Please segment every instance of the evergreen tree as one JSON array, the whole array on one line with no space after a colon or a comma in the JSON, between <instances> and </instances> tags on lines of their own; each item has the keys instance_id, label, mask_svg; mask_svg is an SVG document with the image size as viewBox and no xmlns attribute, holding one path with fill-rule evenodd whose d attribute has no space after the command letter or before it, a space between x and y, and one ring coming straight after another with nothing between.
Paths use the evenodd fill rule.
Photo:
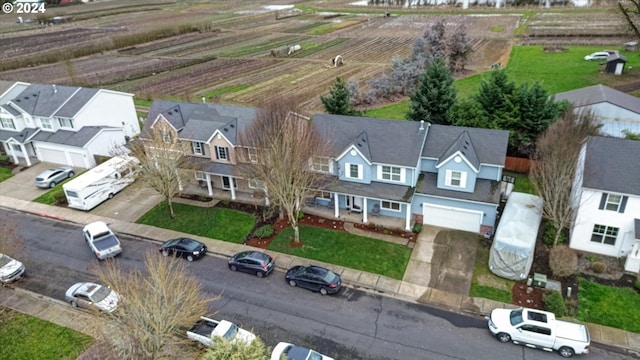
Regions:
<instances>
[{"instance_id":1,"label":"evergreen tree","mask_svg":"<svg viewBox=\"0 0 640 360\"><path fill-rule=\"evenodd\" d=\"M351 106L350 95L347 85L341 77L337 77L335 82L331 89L328 97L321 96L321 100L328 114L346 115L355 116L361 114Z\"/></svg>"},{"instance_id":2,"label":"evergreen tree","mask_svg":"<svg viewBox=\"0 0 640 360\"><path fill-rule=\"evenodd\" d=\"M506 110L507 97L513 94L516 89L515 83L508 80L506 73L502 70L495 70L490 73L489 78L481 82L481 86L479 92L476 94L475 99L480 105L486 117L492 120L495 114L503 112Z\"/></svg>"},{"instance_id":3,"label":"evergreen tree","mask_svg":"<svg viewBox=\"0 0 640 360\"><path fill-rule=\"evenodd\" d=\"M429 122L437 124L450 124L447 114L449 110L456 102L456 91L453 85L453 78L449 69L442 59L437 59L426 70L415 93L411 97L410 109L407 115L407 119L417 121L423 120Z\"/></svg>"},{"instance_id":4,"label":"evergreen tree","mask_svg":"<svg viewBox=\"0 0 640 360\"><path fill-rule=\"evenodd\" d=\"M454 104L449 111L447 116L452 125L459 126L486 128L492 128L492 125L490 121L484 113L480 105L474 99L461 99Z\"/></svg>"}]
</instances>

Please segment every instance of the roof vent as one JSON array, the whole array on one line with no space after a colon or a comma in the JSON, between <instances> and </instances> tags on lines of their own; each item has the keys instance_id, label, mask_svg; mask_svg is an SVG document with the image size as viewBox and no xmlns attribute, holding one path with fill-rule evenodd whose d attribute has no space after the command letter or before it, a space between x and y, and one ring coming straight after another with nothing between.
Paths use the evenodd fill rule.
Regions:
<instances>
[{"instance_id":1,"label":"roof vent","mask_svg":"<svg viewBox=\"0 0 640 360\"><path fill-rule=\"evenodd\" d=\"M167 112L168 115L172 115L172 111L171 110Z\"/></svg>"},{"instance_id":2,"label":"roof vent","mask_svg":"<svg viewBox=\"0 0 640 360\"><path fill-rule=\"evenodd\" d=\"M228 128L225 127L223 130L226 132L228 131Z\"/></svg>"},{"instance_id":3,"label":"roof vent","mask_svg":"<svg viewBox=\"0 0 640 360\"><path fill-rule=\"evenodd\" d=\"M420 120L420 126L419 131L423 131L425 130L424 127L424 120Z\"/></svg>"},{"instance_id":4,"label":"roof vent","mask_svg":"<svg viewBox=\"0 0 640 360\"><path fill-rule=\"evenodd\" d=\"M57 93L57 89L55 84L51 85L53 86L53 90L54 94Z\"/></svg>"},{"instance_id":5,"label":"roof vent","mask_svg":"<svg viewBox=\"0 0 640 360\"><path fill-rule=\"evenodd\" d=\"M366 143L367 141L365 137L364 139L363 137L362 142Z\"/></svg>"},{"instance_id":6,"label":"roof vent","mask_svg":"<svg viewBox=\"0 0 640 360\"><path fill-rule=\"evenodd\" d=\"M228 125L232 128L235 128L235 125L233 124Z\"/></svg>"},{"instance_id":7,"label":"roof vent","mask_svg":"<svg viewBox=\"0 0 640 360\"><path fill-rule=\"evenodd\" d=\"M362 144L361 143L357 143L357 145L358 147L362 147Z\"/></svg>"}]
</instances>

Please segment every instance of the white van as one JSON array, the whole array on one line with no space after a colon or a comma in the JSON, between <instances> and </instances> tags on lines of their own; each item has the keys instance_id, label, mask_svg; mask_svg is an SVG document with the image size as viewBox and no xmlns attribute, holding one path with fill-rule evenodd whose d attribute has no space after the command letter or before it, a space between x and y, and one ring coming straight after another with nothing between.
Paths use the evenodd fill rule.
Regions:
<instances>
[{"instance_id":1,"label":"white van","mask_svg":"<svg viewBox=\"0 0 640 360\"><path fill-rule=\"evenodd\" d=\"M136 180L137 174L138 159L128 156L116 156L82 174L74 179L64 184L63 187L69 207L84 210L89 210L95 207L104 201L111 198L117 193Z\"/></svg>"}]
</instances>

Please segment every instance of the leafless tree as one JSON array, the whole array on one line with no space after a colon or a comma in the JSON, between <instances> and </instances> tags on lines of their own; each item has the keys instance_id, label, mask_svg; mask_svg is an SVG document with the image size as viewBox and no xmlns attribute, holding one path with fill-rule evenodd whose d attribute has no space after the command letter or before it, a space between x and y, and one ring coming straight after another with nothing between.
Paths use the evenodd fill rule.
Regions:
<instances>
[{"instance_id":1,"label":"leafless tree","mask_svg":"<svg viewBox=\"0 0 640 360\"><path fill-rule=\"evenodd\" d=\"M294 231L294 241L299 242L298 218L302 202L308 196L322 188L323 182L329 177L324 173L311 171L311 164L314 159L328 159L329 149L329 144L315 128L310 120L299 112L299 107L295 99L287 98L274 98L259 109L255 120L243 130L239 137L241 145L257 149L257 161L252 163L240 163L238 169L241 177L262 181L266 195L271 203L279 208L281 218L286 214L288 220Z\"/></svg>"},{"instance_id":2,"label":"leafless tree","mask_svg":"<svg viewBox=\"0 0 640 360\"><path fill-rule=\"evenodd\" d=\"M575 177L577 163L582 145L588 136L597 135L601 126L597 121L592 113L588 111L575 112L573 107L569 107L558 119L548 127L538 140L535 153L529 175L530 181L537 194L543 198L543 215L555 225L555 232L553 245L556 245L563 229L569 227L574 217L574 210L572 202L572 185Z\"/></svg>"},{"instance_id":3,"label":"leafless tree","mask_svg":"<svg viewBox=\"0 0 640 360\"><path fill-rule=\"evenodd\" d=\"M216 337L214 340L214 345L206 351L205 355L202 358L202 360L268 360L269 358L270 349L266 348L264 342L258 337L249 344L242 341L238 341L232 342L225 338L221 337Z\"/></svg>"},{"instance_id":4,"label":"leafless tree","mask_svg":"<svg viewBox=\"0 0 640 360\"><path fill-rule=\"evenodd\" d=\"M175 358L175 351L186 339L184 328L190 326L208 310L208 304L217 298L209 298L204 295L200 281L189 273L183 260L175 257L164 257L151 250L144 255L145 269L125 268L119 261L109 260L97 267L96 272L100 282L112 288L120 297L118 307L114 313L108 314L101 332L101 338L111 345L117 359L152 359Z\"/></svg>"},{"instance_id":5,"label":"leafless tree","mask_svg":"<svg viewBox=\"0 0 640 360\"><path fill-rule=\"evenodd\" d=\"M625 1L618 1L618 7L624 18L630 30L633 32L637 39L640 39L640 0L627 0Z\"/></svg>"},{"instance_id":6,"label":"leafless tree","mask_svg":"<svg viewBox=\"0 0 640 360\"><path fill-rule=\"evenodd\" d=\"M131 156L135 157L140 161L139 168L139 178L154 190L163 196L168 206L169 215L173 220L175 216L172 199L182 192L183 187L187 184L197 166L190 157L184 154L190 154L189 143L179 140L176 133L166 125L162 123L157 123L154 127L144 129L145 134L143 138L130 142L128 148Z\"/></svg>"}]
</instances>

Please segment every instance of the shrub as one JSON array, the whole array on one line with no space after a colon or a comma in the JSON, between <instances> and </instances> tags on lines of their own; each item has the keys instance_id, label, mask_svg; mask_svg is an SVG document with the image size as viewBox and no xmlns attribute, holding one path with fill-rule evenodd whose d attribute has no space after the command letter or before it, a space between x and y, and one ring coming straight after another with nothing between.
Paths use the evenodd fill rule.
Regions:
<instances>
[{"instance_id":1,"label":"shrub","mask_svg":"<svg viewBox=\"0 0 640 360\"><path fill-rule=\"evenodd\" d=\"M554 224L550 221L545 221L545 228L543 236L543 241L545 245L549 246L553 246L554 238L556 231ZM561 231L560 235L557 242L557 245L563 244L567 242L567 235L565 231Z\"/></svg>"},{"instance_id":2,"label":"shrub","mask_svg":"<svg viewBox=\"0 0 640 360\"><path fill-rule=\"evenodd\" d=\"M640 290L640 280L639 280L637 281L636 281L634 286L635 286L636 289Z\"/></svg>"},{"instance_id":3,"label":"shrub","mask_svg":"<svg viewBox=\"0 0 640 360\"><path fill-rule=\"evenodd\" d=\"M601 262L594 262L593 264L592 262L591 268L594 273L601 274L605 272L606 272L607 269L606 264L605 264Z\"/></svg>"},{"instance_id":4,"label":"shrub","mask_svg":"<svg viewBox=\"0 0 640 360\"><path fill-rule=\"evenodd\" d=\"M564 299L560 293L556 291L552 291L545 294L544 298L545 308L546 311L553 312L557 317L561 317L566 315L567 311Z\"/></svg>"},{"instance_id":5,"label":"shrub","mask_svg":"<svg viewBox=\"0 0 640 360\"><path fill-rule=\"evenodd\" d=\"M297 220L302 220L304 217L304 213L300 211L297 214Z\"/></svg>"},{"instance_id":6,"label":"shrub","mask_svg":"<svg viewBox=\"0 0 640 360\"><path fill-rule=\"evenodd\" d=\"M267 238L273 235L274 231L274 229L272 225L265 225L258 227L253 233L254 238L255 237L262 238Z\"/></svg>"},{"instance_id":7,"label":"shrub","mask_svg":"<svg viewBox=\"0 0 640 360\"><path fill-rule=\"evenodd\" d=\"M586 258L589 262L593 263L599 261L599 258L596 256L592 254L588 255L587 254Z\"/></svg>"},{"instance_id":8,"label":"shrub","mask_svg":"<svg viewBox=\"0 0 640 360\"><path fill-rule=\"evenodd\" d=\"M549 266L554 275L561 277L565 277L575 273L578 268L578 260L576 252L565 245L558 245L553 247L550 251L549 256Z\"/></svg>"},{"instance_id":9,"label":"shrub","mask_svg":"<svg viewBox=\"0 0 640 360\"><path fill-rule=\"evenodd\" d=\"M422 231L423 225L419 223L415 223L412 229L412 232L416 233L420 233Z\"/></svg>"}]
</instances>

